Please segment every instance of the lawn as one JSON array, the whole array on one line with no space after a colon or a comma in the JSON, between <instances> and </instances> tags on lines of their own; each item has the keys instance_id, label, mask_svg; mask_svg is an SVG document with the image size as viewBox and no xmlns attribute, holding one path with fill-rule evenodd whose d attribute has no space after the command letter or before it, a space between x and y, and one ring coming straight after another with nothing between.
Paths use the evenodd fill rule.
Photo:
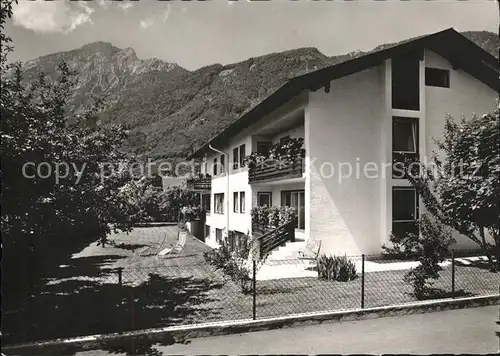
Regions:
<instances>
[{"instance_id":1,"label":"lawn","mask_svg":"<svg viewBox=\"0 0 500 356\"><path fill-rule=\"evenodd\" d=\"M189 235L179 255L158 259L154 253L177 242L177 226L160 227L138 228L129 234L120 234L109 236L114 244L103 247L92 244L77 254L48 281L47 285L25 310L4 314L3 327L3 341L7 344L31 341L186 324L244 319L252 319L252 295L244 295L235 283L227 279L204 261L203 253L211 248ZM258 318L322 311L355 309L361 307L361 278L348 282L323 281L313 277L257 281L256 310ZM365 307L371 307L407 303L415 300L411 293L411 287L403 282L404 270L365 273ZM492 273L480 266L456 266L456 289L459 295L482 295L497 294L500 283L500 273ZM446 266L435 286L446 292L451 291L451 268ZM121 286L116 270L119 266L123 269Z\"/></svg>"}]
</instances>

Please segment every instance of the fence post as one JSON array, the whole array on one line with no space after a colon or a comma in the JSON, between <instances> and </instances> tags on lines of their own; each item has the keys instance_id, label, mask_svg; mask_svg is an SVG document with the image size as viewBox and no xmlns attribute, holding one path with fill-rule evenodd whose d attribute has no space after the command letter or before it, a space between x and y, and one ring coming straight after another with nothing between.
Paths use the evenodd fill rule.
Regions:
<instances>
[{"instance_id":1,"label":"fence post","mask_svg":"<svg viewBox=\"0 0 500 356\"><path fill-rule=\"evenodd\" d=\"M256 261L254 258L253 263L253 303L252 301L253 309L252 313L253 317L253 320L256 320Z\"/></svg>"},{"instance_id":2,"label":"fence post","mask_svg":"<svg viewBox=\"0 0 500 356\"><path fill-rule=\"evenodd\" d=\"M363 310L365 303L365 254L362 254L362 262L361 281L361 307Z\"/></svg>"},{"instance_id":3,"label":"fence post","mask_svg":"<svg viewBox=\"0 0 500 356\"><path fill-rule=\"evenodd\" d=\"M452 299L456 298L455 297L455 252L453 249L451 252L451 269L452 267L451 275L451 279L452 279L451 283L452 295Z\"/></svg>"},{"instance_id":4,"label":"fence post","mask_svg":"<svg viewBox=\"0 0 500 356\"><path fill-rule=\"evenodd\" d=\"M122 281L122 276L123 268L121 267L117 269L118 277L118 283L121 288L123 284Z\"/></svg>"}]
</instances>

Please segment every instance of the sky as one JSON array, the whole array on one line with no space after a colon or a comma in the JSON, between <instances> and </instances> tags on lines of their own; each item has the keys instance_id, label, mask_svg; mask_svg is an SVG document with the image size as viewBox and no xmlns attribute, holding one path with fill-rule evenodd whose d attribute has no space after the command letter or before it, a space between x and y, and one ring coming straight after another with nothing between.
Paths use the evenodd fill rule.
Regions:
<instances>
[{"instance_id":1,"label":"sky","mask_svg":"<svg viewBox=\"0 0 500 356\"><path fill-rule=\"evenodd\" d=\"M176 63L187 69L192 70L215 63L227 64L270 53L302 47L315 47L328 56L359 50L369 50L380 44L396 41L453 27L458 31L473 30L486 30L498 33L499 10L496 0L473 1L447 0L425 1L421 0L403 1L396 0L378 1L373 0L293 1L286 0L256 1L240 0L232 3L226 0L198 1L155 1L151 0L131 1L96 0L92 1L70 1L66 0L42 1L19 0L19 4L15 6L13 18L6 25L6 33L13 38L15 49L9 60L27 60L51 53L74 49L88 43L99 41L109 42L120 48L133 48L140 59L155 58Z\"/></svg>"}]
</instances>

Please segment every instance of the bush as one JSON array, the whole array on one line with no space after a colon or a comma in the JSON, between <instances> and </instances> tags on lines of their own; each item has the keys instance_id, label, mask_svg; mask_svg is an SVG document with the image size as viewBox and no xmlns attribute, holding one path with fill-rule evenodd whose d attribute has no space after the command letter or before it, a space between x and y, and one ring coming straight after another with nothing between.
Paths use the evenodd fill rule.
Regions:
<instances>
[{"instance_id":1,"label":"bush","mask_svg":"<svg viewBox=\"0 0 500 356\"><path fill-rule=\"evenodd\" d=\"M318 258L317 265L318 277L319 279L332 280L342 282L347 282L353 280L357 278L357 273L356 268L354 263L345 256L341 257L335 256L328 256L323 254Z\"/></svg>"},{"instance_id":2,"label":"bush","mask_svg":"<svg viewBox=\"0 0 500 356\"><path fill-rule=\"evenodd\" d=\"M416 268L412 268L404 277L404 281L412 285L414 296L419 300L432 298L434 289L432 288L433 282L439 278L439 273L443 268L438 264L442 262L450 255L449 246L455 242L451 235L450 230L437 221L424 214L418 223L420 234L408 234L401 236L391 235L390 240L393 246L392 247L382 246L384 254L404 256L404 258L416 260L421 263Z\"/></svg>"},{"instance_id":3,"label":"bush","mask_svg":"<svg viewBox=\"0 0 500 356\"><path fill-rule=\"evenodd\" d=\"M281 206L279 207L275 206L271 207L263 206L259 206L252 208L251 213L252 220L252 224L258 226L267 228L272 227L274 228L287 223L291 221L297 217L296 212L294 208L287 206Z\"/></svg>"},{"instance_id":4,"label":"bush","mask_svg":"<svg viewBox=\"0 0 500 356\"><path fill-rule=\"evenodd\" d=\"M203 217L204 213L204 211L202 207L198 205L199 206L186 206L182 208L181 209L181 219L185 221L192 221L197 220Z\"/></svg>"},{"instance_id":5,"label":"bush","mask_svg":"<svg viewBox=\"0 0 500 356\"><path fill-rule=\"evenodd\" d=\"M226 239L222 239L219 248L208 251L204 253L205 260L216 270L220 270L226 276L239 285L243 294L248 294L252 292L252 278L250 277L252 272L251 268L248 262L248 256L250 249L249 247L251 243L250 239L245 239L247 247L232 252L229 245L226 241Z\"/></svg>"}]
</instances>

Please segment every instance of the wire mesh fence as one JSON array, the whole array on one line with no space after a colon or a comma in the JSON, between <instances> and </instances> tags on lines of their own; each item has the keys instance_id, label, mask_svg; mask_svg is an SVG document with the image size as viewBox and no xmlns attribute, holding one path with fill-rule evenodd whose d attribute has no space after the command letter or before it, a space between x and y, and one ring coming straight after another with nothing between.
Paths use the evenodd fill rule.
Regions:
<instances>
[{"instance_id":1,"label":"wire mesh fence","mask_svg":"<svg viewBox=\"0 0 500 356\"><path fill-rule=\"evenodd\" d=\"M197 258L194 263L148 267L133 265L116 268L100 268L85 275L74 275L69 271L59 279L49 281L45 290L41 293L22 311L4 314L4 328L3 341L8 344L77 336L221 321L275 317L314 312L338 311L403 304L416 301L411 285L404 281L404 275L417 265L414 261L384 260L363 256L349 257L355 265L355 275L351 280L343 282L318 278L316 262L303 260L269 261L250 269L250 288L244 289L234 280ZM444 298L470 296L499 295L500 273L490 272L488 265L479 259L454 258L443 262L440 277L433 286L436 292L434 298Z\"/></svg>"}]
</instances>

